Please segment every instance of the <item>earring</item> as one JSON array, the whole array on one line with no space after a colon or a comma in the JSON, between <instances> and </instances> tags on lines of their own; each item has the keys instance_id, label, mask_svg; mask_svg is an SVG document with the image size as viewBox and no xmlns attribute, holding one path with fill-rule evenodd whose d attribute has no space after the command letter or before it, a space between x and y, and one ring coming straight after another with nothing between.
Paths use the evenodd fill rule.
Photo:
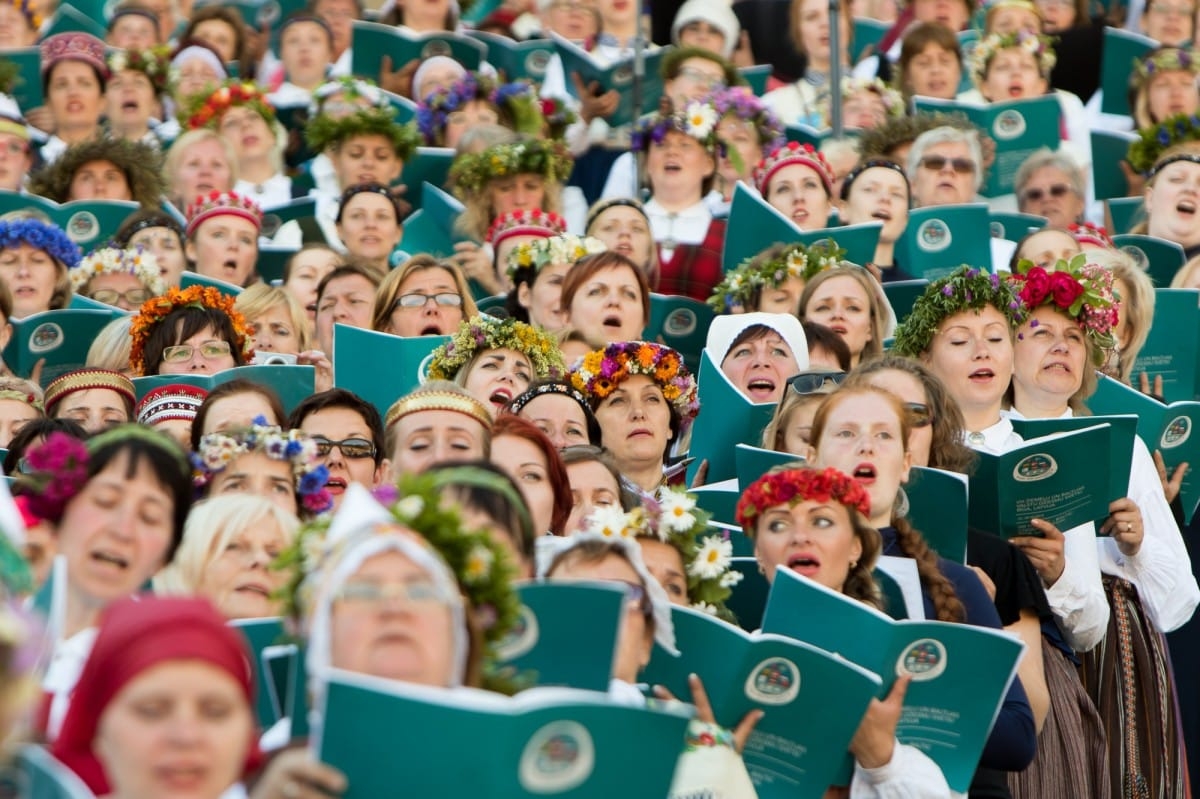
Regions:
<instances>
[{"instance_id":1,"label":"earring","mask_svg":"<svg viewBox=\"0 0 1200 799\"><path fill-rule=\"evenodd\" d=\"M759 565L758 566L758 571L760 574L765 576L765 569L761 564Z\"/></svg>"},{"instance_id":2,"label":"earring","mask_svg":"<svg viewBox=\"0 0 1200 799\"><path fill-rule=\"evenodd\" d=\"M850 569L852 570L856 568L857 568L858 562L857 560L853 560L850 564Z\"/></svg>"}]
</instances>

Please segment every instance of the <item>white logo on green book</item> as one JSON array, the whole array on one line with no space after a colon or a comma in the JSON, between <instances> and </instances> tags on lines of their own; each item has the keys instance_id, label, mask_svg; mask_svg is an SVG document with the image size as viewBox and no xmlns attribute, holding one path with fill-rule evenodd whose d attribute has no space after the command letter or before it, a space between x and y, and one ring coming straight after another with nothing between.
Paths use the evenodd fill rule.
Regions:
<instances>
[{"instance_id":1,"label":"white logo on green book","mask_svg":"<svg viewBox=\"0 0 1200 799\"><path fill-rule=\"evenodd\" d=\"M691 334L696 330L698 323L697 316L692 310L685 308L680 308L668 315L664 322L663 329L666 334L673 336L686 336Z\"/></svg>"},{"instance_id":2,"label":"white logo on green book","mask_svg":"<svg viewBox=\"0 0 1200 799\"><path fill-rule=\"evenodd\" d=\"M948 248L951 244L953 238L949 228L941 219L929 219L920 225L917 232L916 240L920 249L927 252L939 252Z\"/></svg>"},{"instance_id":3,"label":"white logo on green book","mask_svg":"<svg viewBox=\"0 0 1200 799\"><path fill-rule=\"evenodd\" d=\"M519 780L524 789L534 793L558 793L573 789L586 781L593 771L595 762L595 749L591 735L585 727L577 722L564 720L549 723L538 730L529 740L522 755L519 768Z\"/></svg>"},{"instance_id":4,"label":"white logo on green book","mask_svg":"<svg viewBox=\"0 0 1200 799\"><path fill-rule=\"evenodd\" d=\"M1008 141L1019 137L1026 132L1026 122L1024 117L1018 110L1010 109L999 114L996 118L993 125L993 133L998 139Z\"/></svg>"},{"instance_id":5,"label":"white logo on green book","mask_svg":"<svg viewBox=\"0 0 1200 799\"><path fill-rule=\"evenodd\" d=\"M81 211L71 216L65 230L71 240L77 243L89 240L95 237L99 230L99 222L95 215L87 211Z\"/></svg>"},{"instance_id":6,"label":"white logo on green book","mask_svg":"<svg viewBox=\"0 0 1200 799\"><path fill-rule=\"evenodd\" d=\"M428 59L437 56L444 56L448 57L452 55L452 49L448 42L436 39L430 41L422 48L421 53L422 59Z\"/></svg>"},{"instance_id":7,"label":"white logo on green book","mask_svg":"<svg viewBox=\"0 0 1200 799\"><path fill-rule=\"evenodd\" d=\"M784 705L790 703L798 694L800 682L800 672L793 662L785 658L777 657L764 660L753 669L747 679L745 686L745 694L751 700L770 705Z\"/></svg>"},{"instance_id":8,"label":"white logo on green book","mask_svg":"<svg viewBox=\"0 0 1200 799\"><path fill-rule=\"evenodd\" d=\"M539 630L536 616L528 606L522 604L516 623L506 636L498 643L496 649L498 657L503 661L510 661L520 657L531 651L536 644L539 637Z\"/></svg>"},{"instance_id":9,"label":"white logo on green book","mask_svg":"<svg viewBox=\"0 0 1200 799\"><path fill-rule=\"evenodd\" d=\"M550 58L550 53L544 50L533 50L527 57L524 65L528 73L534 76L541 76L545 74Z\"/></svg>"},{"instance_id":10,"label":"white logo on green book","mask_svg":"<svg viewBox=\"0 0 1200 799\"><path fill-rule=\"evenodd\" d=\"M1162 435L1160 442L1160 448L1167 449L1178 447L1185 443L1190 437L1192 424L1190 419L1185 416L1179 416L1172 420Z\"/></svg>"},{"instance_id":11,"label":"white logo on green book","mask_svg":"<svg viewBox=\"0 0 1200 799\"><path fill-rule=\"evenodd\" d=\"M944 672L947 664L947 654L944 645L935 639L927 638L915 641L904 650L896 665L897 676L909 676L916 682L929 681L937 678Z\"/></svg>"},{"instance_id":12,"label":"white logo on green book","mask_svg":"<svg viewBox=\"0 0 1200 799\"><path fill-rule=\"evenodd\" d=\"M1013 471L1013 478L1019 482L1031 482L1048 478L1056 474L1058 467L1056 461L1049 454L1039 453L1030 455L1018 462Z\"/></svg>"},{"instance_id":13,"label":"white logo on green book","mask_svg":"<svg viewBox=\"0 0 1200 799\"><path fill-rule=\"evenodd\" d=\"M60 326L52 322L46 322L35 328L29 339L29 349L31 353L36 354L48 352L58 348L64 342L64 335Z\"/></svg>"}]
</instances>

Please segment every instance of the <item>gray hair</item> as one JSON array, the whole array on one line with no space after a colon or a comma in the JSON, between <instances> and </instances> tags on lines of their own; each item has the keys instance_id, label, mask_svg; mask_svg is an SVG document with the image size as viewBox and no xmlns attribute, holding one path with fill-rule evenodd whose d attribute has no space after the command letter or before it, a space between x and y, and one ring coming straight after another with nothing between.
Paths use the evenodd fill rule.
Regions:
<instances>
[{"instance_id":1,"label":"gray hair","mask_svg":"<svg viewBox=\"0 0 1200 799\"><path fill-rule=\"evenodd\" d=\"M983 182L983 163L982 150L978 134L975 130L964 130L946 126L942 126L927 131L918 136L911 147L906 166L908 175L915 175L927 149L931 146L944 143L965 144L976 167L974 175L974 191L977 193Z\"/></svg>"},{"instance_id":2,"label":"gray hair","mask_svg":"<svg viewBox=\"0 0 1200 799\"><path fill-rule=\"evenodd\" d=\"M1045 168L1054 168L1066 175L1072 192L1081 198L1085 198L1085 177L1077 162L1068 154L1043 147L1029 155L1022 163L1015 174L1014 188L1020 207L1024 187L1036 172Z\"/></svg>"}]
</instances>

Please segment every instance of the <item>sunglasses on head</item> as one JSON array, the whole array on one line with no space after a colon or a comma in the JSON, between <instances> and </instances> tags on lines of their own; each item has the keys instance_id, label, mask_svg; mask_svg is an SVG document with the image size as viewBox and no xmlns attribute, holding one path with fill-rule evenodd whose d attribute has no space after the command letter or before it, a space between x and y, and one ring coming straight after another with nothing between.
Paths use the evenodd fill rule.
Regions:
<instances>
[{"instance_id":1,"label":"sunglasses on head","mask_svg":"<svg viewBox=\"0 0 1200 799\"><path fill-rule=\"evenodd\" d=\"M798 395L804 396L816 393L828 384L837 386L844 382L848 375L844 372L802 372L788 379L787 386Z\"/></svg>"},{"instance_id":2,"label":"sunglasses on head","mask_svg":"<svg viewBox=\"0 0 1200 799\"><path fill-rule=\"evenodd\" d=\"M962 174L970 174L975 172L975 164L971 159L958 157L952 158L947 158L943 156L933 155L925 156L920 160L920 165L933 171L941 171L949 164L955 173Z\"/></svg>"},{"instance_id":3,"label":"sunglasses on head","mask_svg":"<svg viewBox=\"0 0 1200 799\"><path fill-rule=\"evenodd\" d=\"M908 416L908 420L911 427L918 428L929 426L932 422L932 415L929 406L923 403L907 402L902 404Z\"/></svg>"},{"instance_id":4,"label":"sunglasses on head","mask_svg":"<svg viewBox=\"0 0 1200 799\"><path fill-rule=\"evenodd\" d=\"M1054 198L1061 198L1071 192L1070 187L1064 184L1055 184L1044 190L1040 188L1034 188L1026 190L1022 193L1022 197L1025 201L1032 202L1038 202L1042 200L1047 196Z\"/></svg>"}]
</instances>

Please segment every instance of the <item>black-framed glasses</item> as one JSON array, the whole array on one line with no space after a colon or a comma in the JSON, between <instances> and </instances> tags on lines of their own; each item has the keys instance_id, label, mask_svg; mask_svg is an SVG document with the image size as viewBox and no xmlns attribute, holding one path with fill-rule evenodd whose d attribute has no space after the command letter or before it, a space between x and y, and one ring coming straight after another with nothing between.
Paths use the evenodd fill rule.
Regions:
<instances>
[{"instance_id":1,"label":"black-framed glasses","mask_svg":"<svg viewBox=\"0 0 1200 799\"><path fill-rule=\"evenodd\" d=\"M456 293L445 292L431 295L420 293L413 293L402 295L396 299L393 308L424 308L431 299L439 307L461 307L463 303L463 297Z\"/></svg>"},{"instance_id":2,"label":"black-framed glasses","mask_svg":"<svg viewBox=\"0 0 1200 799\"><path fill-rule=\"evenodd\" d=\"M340 440L334 440L321 436L313 436L312 438L319 454L323 457L329 455L334 447L338 448L344 457L351 459L360 459L373 458L376 453L375 445L370 440L356 437Z\"/></svg>"},{"instance_id":3,"label":"black-framed glasses","mask_svg":"<svg viewBox=\"0 0 1200 799\"><path fill-rule=\"evenodd\" d=\"M115 305L122 299L132 306L139 306L152 296L151 292L144 288L134 288L124 292L120 292L114 289L99 289L91 293L90 298L99 302L110 305Z\"/></svg>"},{"instance_id":4,"label":"black-framed glasses","mask_svg":"<svg viewBox=\"0 0 1200 799\"><path fill-rule=\"evenodd\" d=\"M169 363L181 363L189 361L197 351L206 359L214 359L232 354L229 341L219 340L204 341L198 346L184 344L165 347L162 354L163 361Z\"/></svg>"},{"instance_id":5,"label":"black-framed glasses","mask_svg":"<svg viewBox=\"0 0 1200 799\"><path fill-rule=\"evenodd\" d=\"M787 386L798 395L804 396L816 393L829 384L835 387L845 381L848 376L846 372L821 371L823 372L802 372L788 379Z\"/></svg>"},{"instance_id":6,"label":"black-framed glasses","mask_svg":"<svg viewBox=\"0 0 1200 799\"><path fill-rule=\"evenodd\" d=\"M908 416L910 426L914 428L919 428L929 426L932 422L932 414L928 405L921 403L907 402L902 404Z\"/></svg>"},{"instance_id":7,"label":"black-framed glasses","mask_svg":"<svg viewBox=\"0 0 1200 799\"><path fill-rule=\"evenodd\" d=\"M923 157L920 162L921 166L934 171L942 171L948 164L957 174L971 174L975 172L976 168L974 161L968 158L956 157L952 158L936 155L929 155Z\"/></svg>"},{"instance_id":8,"label":"black-framed glasses","mask_svg":"<svg viewBox=\"0 0 1200 799\"><path fill-rule=\"evenodd\" d=\"M1031 202L1039 202L1047 196L1054 198L1060 198L1065 196L1072 191L1068 185L1064 184L1054 184L1047 189L1035 188L1028 189L1021 194L1024 201Z\"/></svg>"}]
</instances>

